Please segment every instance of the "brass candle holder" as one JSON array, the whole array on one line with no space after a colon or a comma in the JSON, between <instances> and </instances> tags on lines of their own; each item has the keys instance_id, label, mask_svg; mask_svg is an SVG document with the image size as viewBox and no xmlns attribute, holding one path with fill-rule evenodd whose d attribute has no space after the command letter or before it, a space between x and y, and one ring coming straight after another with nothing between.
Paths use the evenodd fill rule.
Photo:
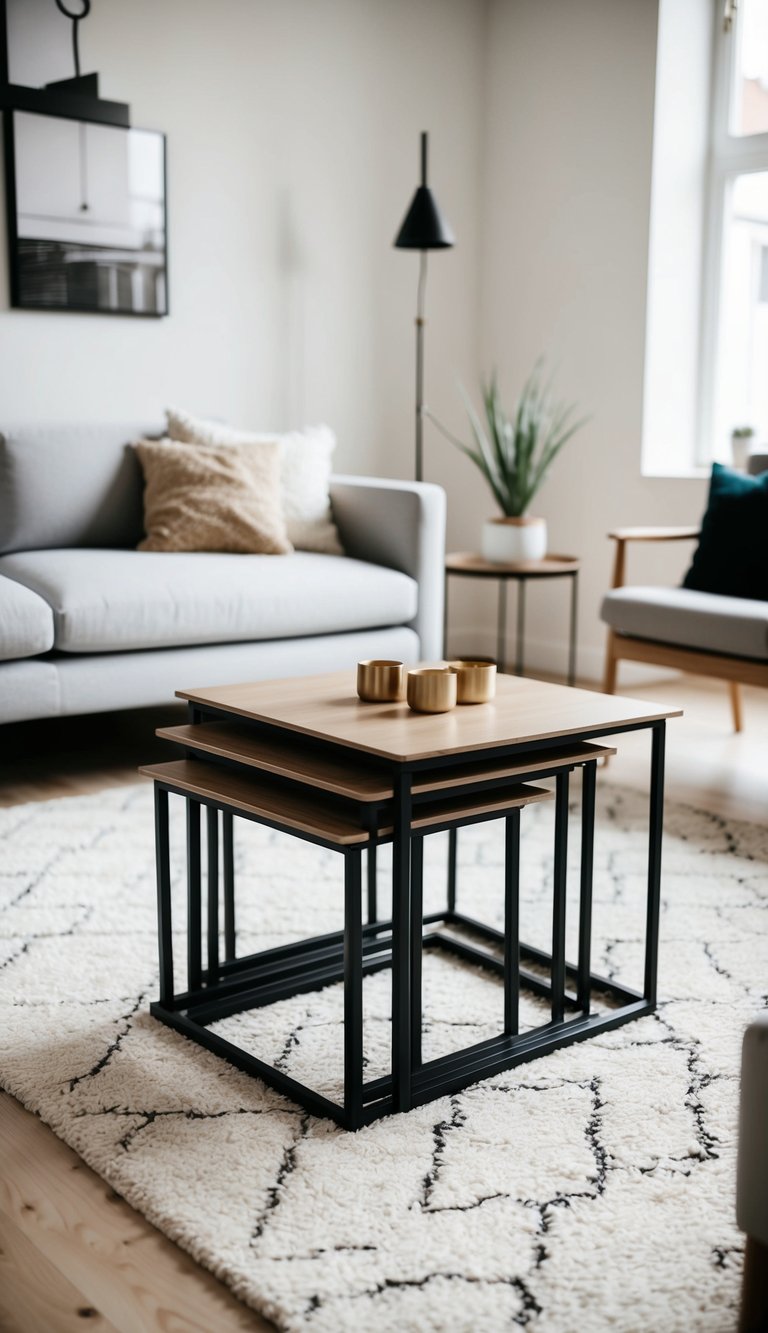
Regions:
<instances>
[{"instance_id":1,"label":"brass candle holder","mask_svg":"<svg viewBox=\"0 0 768 1333\"><path fill-rule=\"evenodd\" d=\"M415 711L429 713L440 713L449 711L455 707L457 700L457 675L447 667L439 668L420 668L408 671L406 683L408 706Z\"/></svg>"},{"instance_id":2,"label":"brass candle holder","mask_svg":"<svg viewBox=\"0 0 768 1333\"><path fill-rule=\"evenodd\" d=\"M496 664L483 661L457 660L449 662L449 670L457 676L457 703L462 704L476 704L488 702L496 696Z\"/></svg>"},{"instance_id":3,"label":"brass candle holder","mask_svg":"<svg viewBox=\"0 0 768 1333\"><path fill-rule=\"evenodd\" d=\"M401 702L405 696L405 686L404 665L400 661L380 659L358 661L357 668L357 693L361 700L368 702Z\"/></svg>"}]
</instances>

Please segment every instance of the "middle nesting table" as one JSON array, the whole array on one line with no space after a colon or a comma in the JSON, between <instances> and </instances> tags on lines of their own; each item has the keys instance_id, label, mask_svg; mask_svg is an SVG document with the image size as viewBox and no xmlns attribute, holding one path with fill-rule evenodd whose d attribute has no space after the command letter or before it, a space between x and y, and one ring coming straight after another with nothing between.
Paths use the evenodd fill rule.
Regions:
<instances>
[{"instance_id":1,"label":"middle nesting table","mask_svg":"<svg viewBox=\"0 0 768 1333\"><path fill-rule=\"evenodd\" d=\"M656 737L665 717L631 701L501 677L498 702L434 717L409 715L402 705L362 705L352 696L350 672L327 677L182 692L190 702L190 724L157 732L185 749L186 758L142 769L155 783L161 992L151 1011L157 1018L295 1099L313 1112L352 1130L383 1115L420 1104L558 1047L651 1011L656 995L634 991L590 972L592 860L596 763L608 751L562 724L566 702L575 718L588 699L591 732L653 726ZM237 954L233 818L245 818L339 852L344 858L344 930L238 958ZM209 1029L218 1019L344 980L344 1101L339 1105ZM422 1060L421 960L423 948L441 948L504 976L504 1011L499 1036L425 1064ZM455 874L449 881L447 908L424 918L422 904L423 836L492 819L505 820L504 931L498 931L456 910ZM519 843L521 808L554 795L530 782L554 776L555 828L551 954L519 941ZM365 1083L363 1073L363 975L392 966L392 1074ZM187 807L187 987L179 992L174 982L168 818L168 793L181 795ZM569 774L583 767L578 960L570 965L565 960L566 875ZM522 740L510 717L545 691L560 697L561 728ZM379 921L376 900L376 847L393 841L393 907L391 920ZM551 1020L530 1032L519 1034L518 1005L521 985L550 1000ZM200 818L206 806L208 847L205 962L203 956ZM590 1013L591 989L604 991L613 1006L608 1013ZM368 921L362 924L362 851L368 860ZM659 865L649 869L649 903L658 897ZM394 760L381 745L419 747ZM660 843L660 805L652 819L652 837ZM521 968L521 959L549 972L549 978ZM649 935L649 945L655 988L655 939ZM220 945L219 899L223 901L223 957Z\"/></svg>"}]
</instances>

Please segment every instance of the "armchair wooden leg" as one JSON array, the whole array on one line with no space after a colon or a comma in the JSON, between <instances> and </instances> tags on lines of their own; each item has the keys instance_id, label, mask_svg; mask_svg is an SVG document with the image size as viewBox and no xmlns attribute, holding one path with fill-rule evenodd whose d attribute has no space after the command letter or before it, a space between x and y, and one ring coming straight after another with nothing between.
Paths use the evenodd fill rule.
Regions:
<instances>
[{"instance_id":1,"label":"armchair wooden leg","mask_svg":"<svg viewBox=\"0 0 768 1333\"><path fill-rule=\"evenodd\" d=\"M729 681L729 689L734 730L737 734L742 731L743 725L741 685L737 682Z\"/></svg>"},{"instance_id":2,"label":"armchair wooden leg","mask_svg":"<svg viewBox=\"0 0 768 1333\"><path fill-rule=\"evenodd\" d=\"M606 652L603 685L603 692L607 694L614 694L616 685L616 680L618 660L615 653L614 633L610 630L607 635Z\"/></svg>"}]
</instances>

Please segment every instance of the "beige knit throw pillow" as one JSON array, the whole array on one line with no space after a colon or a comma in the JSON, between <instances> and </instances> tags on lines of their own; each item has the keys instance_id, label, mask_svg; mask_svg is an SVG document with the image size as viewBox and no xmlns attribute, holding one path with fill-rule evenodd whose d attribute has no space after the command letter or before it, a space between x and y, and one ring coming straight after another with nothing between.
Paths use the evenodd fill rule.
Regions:
<instances>
[{"instance_id":1,"label":"beige knit throw pillow","mask_svg":"<svg viewBox=\"0 0 768 1333\"><path fill-rule=\"evenodd\" d=\"M265 443L258 448L233 445L212 448L178 443L166 439L155 441L141 440L134 445L144 473L144 539L139 543L138 550L185 552L195 551L275 554L291 552L282 513L280 495L280 448L276 442Z\"/></svg>"}]
</instances>

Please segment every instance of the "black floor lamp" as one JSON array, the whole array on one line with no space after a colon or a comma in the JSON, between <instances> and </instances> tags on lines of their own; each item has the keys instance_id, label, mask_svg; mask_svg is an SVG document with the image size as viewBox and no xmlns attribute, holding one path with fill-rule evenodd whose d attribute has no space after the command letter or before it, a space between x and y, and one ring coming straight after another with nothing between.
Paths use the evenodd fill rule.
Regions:
<instances>
[{"instance_id":1,"label":"black floor lamp","mask_svg":"<svg viewBox=\"0 0 768 1333\"><path fill-rule=\"evenodd\" d=\"M416 332L416 427L415 474L417 482L423 480L423 450L422 437L424 408L423 391L423 372L424 306L428 251L450 248L455 244L454 236L427 184L427 168L428 134L421 132L421 183L417 189L394 243L394 247L421 251L417 297Z\"/></svg>"}]
</instances>

